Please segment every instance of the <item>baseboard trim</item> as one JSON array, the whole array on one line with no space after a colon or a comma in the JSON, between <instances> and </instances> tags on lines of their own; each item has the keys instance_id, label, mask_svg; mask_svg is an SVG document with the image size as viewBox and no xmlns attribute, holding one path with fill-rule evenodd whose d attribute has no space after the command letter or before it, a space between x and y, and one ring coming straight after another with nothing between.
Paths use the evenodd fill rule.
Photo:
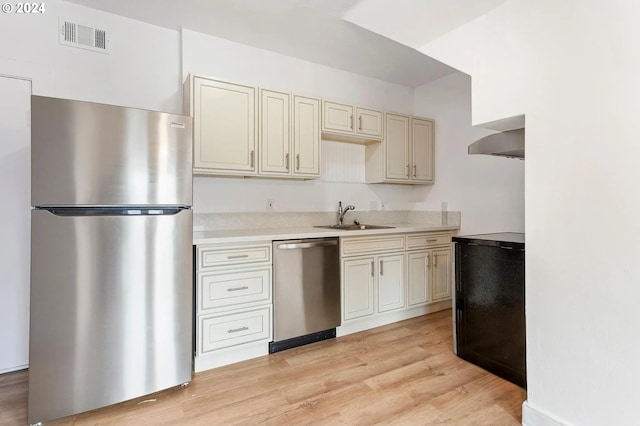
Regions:
<instances>
[{"instance_id":1,"label":"baseboard trim","mask_svg":"<svg viewBox=\"0 0 640 426\"><path fill-rule=\"evenodd\" d=\"M551 417L547 414L542 413L529 405L527 400L524 400L522 407L522 426L566 426L566 424L558 420Z\"/></svg>"}]
</instances>

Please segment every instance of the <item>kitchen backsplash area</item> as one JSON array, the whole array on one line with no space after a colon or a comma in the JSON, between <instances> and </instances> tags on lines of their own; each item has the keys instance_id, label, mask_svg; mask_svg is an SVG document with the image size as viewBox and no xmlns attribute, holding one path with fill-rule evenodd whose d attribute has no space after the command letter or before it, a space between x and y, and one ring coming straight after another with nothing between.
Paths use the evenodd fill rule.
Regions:
<instances>
[{"instance_id":1,"label":"kitchen backsplash area","mask_svg":"<svg viewBox=\"0 0 640 426\"><path fill-rule=\"evenodd\" d=\"M324 212L257 212L235 213L194 213L193 218L194 231L213 230L245 229L278 228L296 227L333 224L338 220L336 212ZM379 225L404 223L430 225L455 225L460 226L461 220L461 211L420 211L398 210L396 211L361 211L349 212L345 217L345 223L352 223L355 219L364 224L375 224Z\"/></svg>"}]
</instances>

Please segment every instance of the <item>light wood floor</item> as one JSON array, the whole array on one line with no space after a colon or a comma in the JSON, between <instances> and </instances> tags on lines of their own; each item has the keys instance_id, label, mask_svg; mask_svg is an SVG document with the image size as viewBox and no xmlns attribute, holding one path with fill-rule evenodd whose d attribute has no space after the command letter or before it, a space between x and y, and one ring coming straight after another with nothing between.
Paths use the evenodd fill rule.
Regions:
<instances>
[{"instance_id":1,"label":"light wood floor","mask_svg":"<svg viewBox=\"0 0 640 426\"><path fill-rule=\"evenodd\" d=\"M355 425L387 424L396 425L520 425L521 419L522 389L456 357L452 352L451 310L447 310L335 339L317 343L194 375L190 385L52 422L46 425L300 425L304 424ZM27 371L0 375L0 425L26 425L27 387Z\"/></svg>"}]
</instances>

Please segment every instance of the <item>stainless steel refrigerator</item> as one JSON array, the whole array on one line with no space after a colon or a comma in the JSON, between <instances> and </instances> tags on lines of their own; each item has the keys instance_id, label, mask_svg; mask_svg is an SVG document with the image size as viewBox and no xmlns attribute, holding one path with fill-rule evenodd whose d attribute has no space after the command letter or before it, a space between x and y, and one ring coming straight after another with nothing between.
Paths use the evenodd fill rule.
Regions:
<instances>
[{"instance_id":1,"label":"stainless steel refrigerator","mask_svg":"<svg viewBox=\"0 0 640 426\"><path fill-rule=\"evenodd\" d=\"M32 96L32 177L30 334L28 419L31 424L98 408L189 382L191 378L192 326L192 123L189 117L102 104Z\"/></svg>"}]
</instances>

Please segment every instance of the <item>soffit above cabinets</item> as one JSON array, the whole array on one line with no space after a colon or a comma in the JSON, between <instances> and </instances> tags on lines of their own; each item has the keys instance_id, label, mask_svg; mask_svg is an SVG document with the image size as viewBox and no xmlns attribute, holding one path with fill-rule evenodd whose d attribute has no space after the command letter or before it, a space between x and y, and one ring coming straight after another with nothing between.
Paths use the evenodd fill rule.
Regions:
<instances>
[{"instance_id":1,"label":"soffit above cabinets","mask_svg":"<svg viewBox=\"0 0 640 426\"><path fill-rule=\"evenodd\" d=\"M359 4L361 0L207 0L185 0L178 2L174 0L111 0L107 2L100 0L69 0L70 2L175 30L186 28L207 34L339 69L410 87L416 87L452 73L454 69L407 46L345 20L350 10ZM424 14L421 25L428 27L430 21L440 19L432 14ZM405 8L410 0L403 0L393 8ZM421 0L422 3L438 3L443 0Z\"/></svg>"}]
</instances>

